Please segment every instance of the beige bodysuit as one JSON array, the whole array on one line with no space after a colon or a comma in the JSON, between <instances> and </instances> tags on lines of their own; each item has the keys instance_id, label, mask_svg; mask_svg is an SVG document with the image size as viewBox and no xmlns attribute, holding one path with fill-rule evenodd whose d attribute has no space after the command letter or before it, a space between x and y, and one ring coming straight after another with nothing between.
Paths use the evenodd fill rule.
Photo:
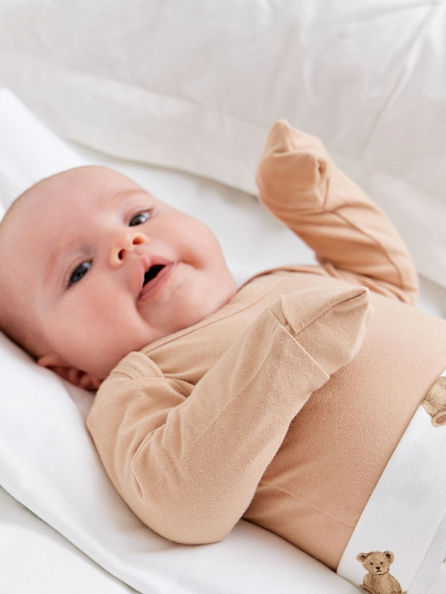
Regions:
<instances>
[{"instance_id":1,"label":"beige bodysuit","mask_svg":"<svg viewBox=\"0 0 446 594\"><path fill-rule=\"evenodd\" d=\"M143 522L167 538L189 544L208 543L225 538L241 516L278 534L335 570L364 508L387 463L428 389L446 366L446 323L414 308L418 281L410 256L394 228L369 198L333 164L319 141L280 122L271 131L257 174L261 201L314 249L321 266L278 269L261 274L244 285L229 304L199 323L160 340L124 358L98 390L87 424L105 467L118 491ZM362 346L353 360L332 375L312 358L311 353L286 324L299 325L320 297L351 287L369 287L372 313Z\"/></svg>"}]
</instances>

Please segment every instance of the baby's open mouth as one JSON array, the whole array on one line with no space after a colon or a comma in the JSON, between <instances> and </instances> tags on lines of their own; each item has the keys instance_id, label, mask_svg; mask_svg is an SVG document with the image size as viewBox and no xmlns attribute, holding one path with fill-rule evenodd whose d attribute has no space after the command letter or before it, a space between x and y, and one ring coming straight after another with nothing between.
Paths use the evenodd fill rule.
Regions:
<instances>
[{"instance_id":1,"label":"baby's open mouth","mask_svg":"<svg viewBox=\"0 0 446 594\"><path fill-rule=\"evenodd\" d=\"M143 286L144 286L149 282L155 278L158 274L164 267L164 265L159 264L161 265L152 265L145 274L144 277L144 281Z\"/></svg>"},{"instance_id":2,"label":"baby's open mouth","mask_svg":"<svg viewBox=\"0 0 446 594\"><path fill-rule=\"evenodd\" d=\"M157 258L144 273L143 281L138 298L138 300L143 301L152 300L157 293L168 283L178 267L176 267L176 262L170 261L166 259Z\"/></svg>"}]
</instances>

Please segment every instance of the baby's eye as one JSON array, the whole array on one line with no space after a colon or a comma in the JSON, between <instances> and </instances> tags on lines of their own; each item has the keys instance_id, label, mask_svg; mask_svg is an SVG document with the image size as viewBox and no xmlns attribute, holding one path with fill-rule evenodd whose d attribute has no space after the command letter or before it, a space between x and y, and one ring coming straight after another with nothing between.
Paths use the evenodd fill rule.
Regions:
<instances>
[{"instance_id":1,"label":"baby's eye","mask_svg":"<svg viewBox=\"0 0 446 594\"><path fill-rule=\"evenodd\" d=\"M92 263L87 261L88 262L83 262L75 268L73 272L71 274L69 280L69 286L70 286L80 281L85 275L91 267Z\"/></svg>"},{"instance_id":2,"label":"baby's eye","mask_svg":"<svg viewBox=\"0 0 446 594\"><path fill-rule=\"evenodd\" d=\"M130 219L129 226L136 226L145 223L150 217L150 213L151 212L147 211L145 212L139 213L134 216Z\"/></svg>"}]
</instances>

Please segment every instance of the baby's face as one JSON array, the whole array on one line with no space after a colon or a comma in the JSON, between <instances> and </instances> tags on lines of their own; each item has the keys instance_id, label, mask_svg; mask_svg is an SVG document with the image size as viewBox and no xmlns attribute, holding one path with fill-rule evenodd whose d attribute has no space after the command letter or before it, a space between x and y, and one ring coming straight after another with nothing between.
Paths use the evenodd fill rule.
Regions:
<instances>
[{"instance_id":1,"label":"baby's face","mask_svg":"<svg viewBox=\"0 0 446 594\"><path fill-rule=\"evenodd\" d=\"M83 167L59 174L45 180L32 189L13 214L13 224L8 224L3 235L1 273L5 283L14 293L7 298L13 299L32 321L39 338L39 354L42 364L55 368L59 365L71 366L102 380L123 356L152 342L198 322L227 303L235 294L235 283L227 267L218 240L204 224L153 197L132 181L116 172L101 167Z\"/></svg>"}]
</instances>

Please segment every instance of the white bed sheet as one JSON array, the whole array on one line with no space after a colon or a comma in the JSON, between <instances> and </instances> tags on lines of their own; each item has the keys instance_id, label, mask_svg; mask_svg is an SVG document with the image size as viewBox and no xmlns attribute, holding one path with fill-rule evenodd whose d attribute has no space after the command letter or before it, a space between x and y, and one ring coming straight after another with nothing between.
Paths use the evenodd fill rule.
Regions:
<instances>
[{"instance_id":1,"label":"white bed sheet","mask_svg":"<svg viewBox=\"0 0 446 594\"><path fill-rule=\"evenodd\" d=\"M0 587L3 594L54 594L58 593L69 594L89 593L100 594L128 594L135 591L106 572L56 531L31 512L0 487L0 544L1 576Z\"/></svg>"}]
</instances>

